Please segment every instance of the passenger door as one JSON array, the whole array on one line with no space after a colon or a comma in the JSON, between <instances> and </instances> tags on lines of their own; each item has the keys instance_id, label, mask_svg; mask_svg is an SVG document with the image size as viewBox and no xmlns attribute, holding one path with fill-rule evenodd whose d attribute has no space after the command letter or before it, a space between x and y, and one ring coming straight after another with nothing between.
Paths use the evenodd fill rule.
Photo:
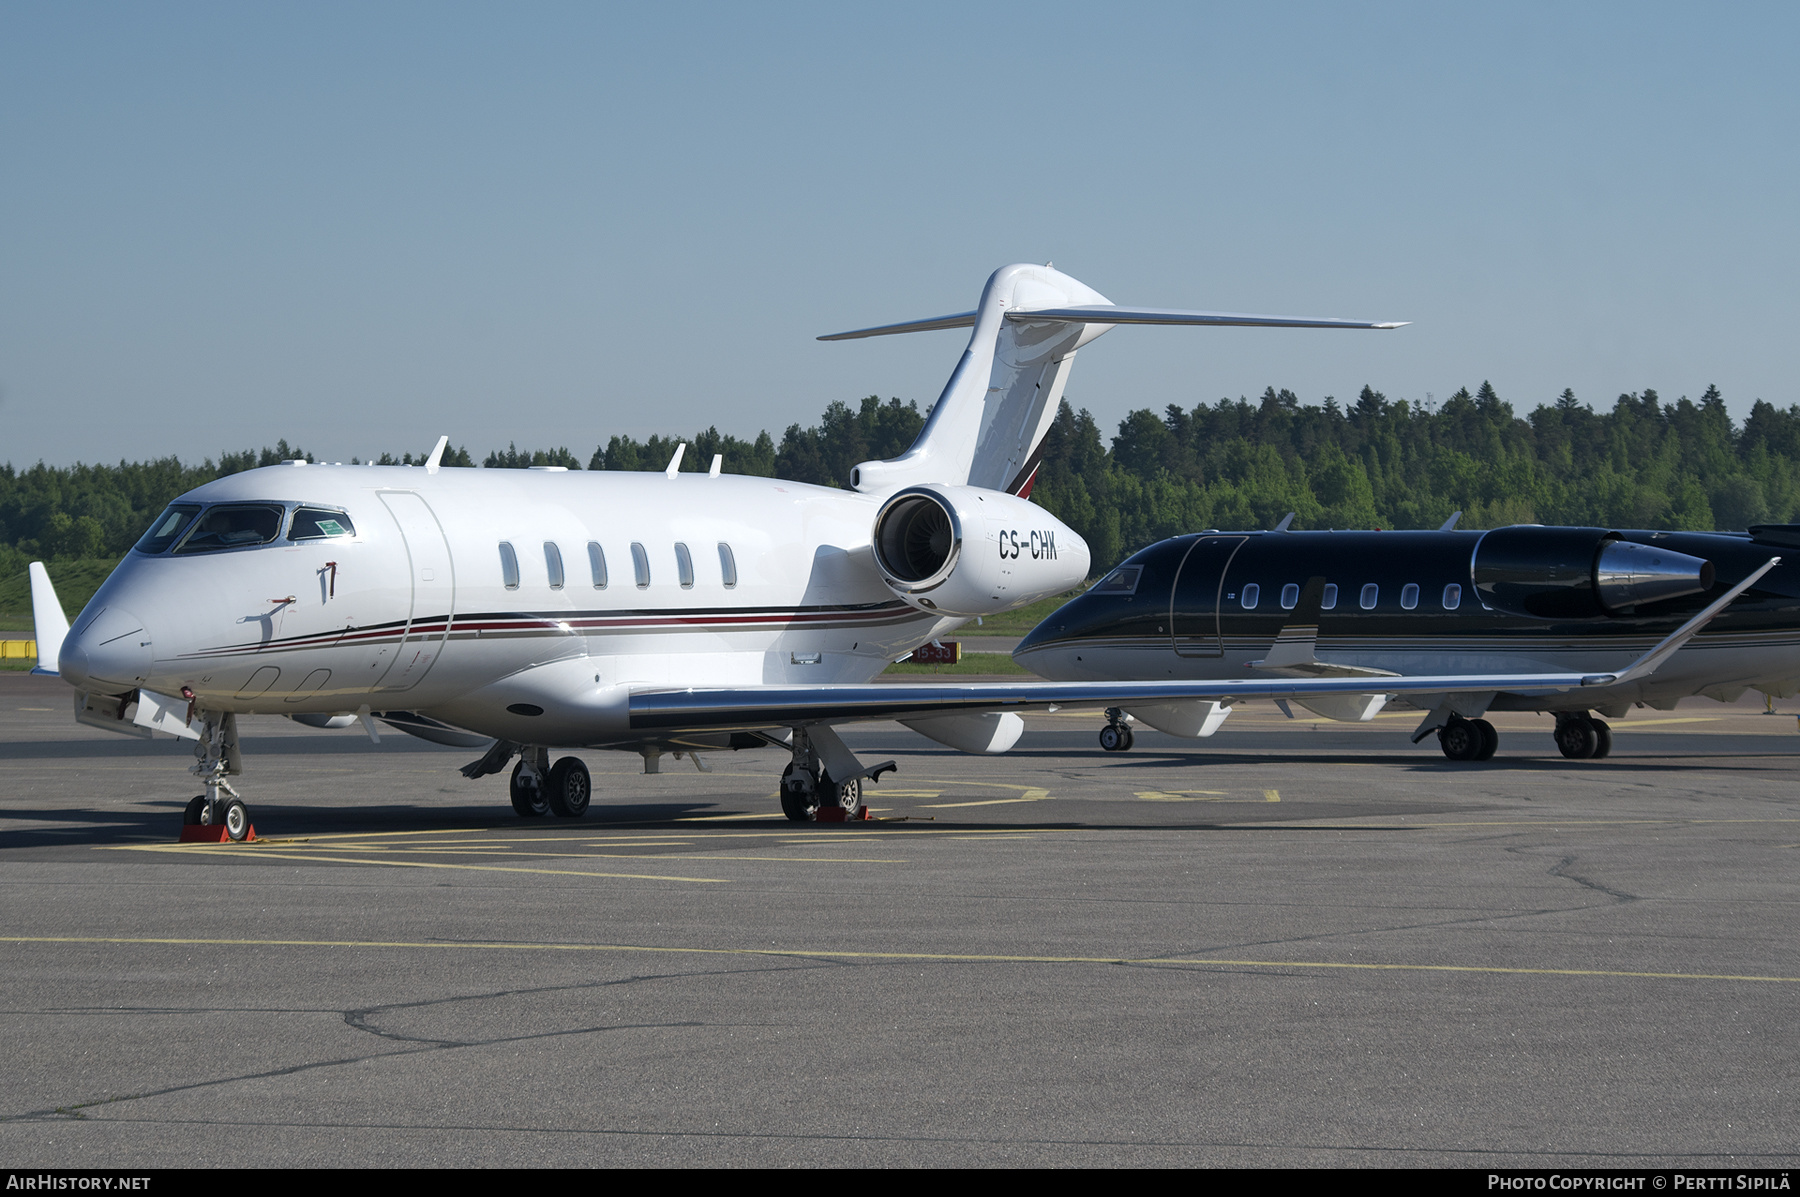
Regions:
<instances>
[{"instance_id":1,"label":"passenger door","mask_svg":"<svg viewBox=\"0 0 1800 1197\"><path fill-rule=\"evenodd\" d=\"M1170 627L1173 648L1177 655L1189 657L1218 657L1224 655L1218 612L1223 583L1231 562L1247 538L1246 536L1203 536L1192 544L1177 571L1171 594Z\"/></svg>"},{"instance_id":2,"label":"passenger door","mask_svg":"<svg viewBox=\"0 0 1800 1197\"><path fill-rule=\"evenodd\" d=\"M419 684L443 650L454 614L454 578L452 558L441 526L427 502L415 492L384 492L379 496L400 527L409 559L412 597L408 626L394 662L378 689L384 692L406 691Z\"/></svg>"}]
</instances>

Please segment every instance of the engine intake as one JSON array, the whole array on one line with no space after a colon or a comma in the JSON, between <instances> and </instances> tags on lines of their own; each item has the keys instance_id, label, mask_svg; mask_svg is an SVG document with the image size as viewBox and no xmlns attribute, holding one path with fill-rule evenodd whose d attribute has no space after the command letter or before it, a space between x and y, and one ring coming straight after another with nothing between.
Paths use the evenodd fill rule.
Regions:
<instances>
[{"instance_id":1,"label":"engine intake","mask_svg":"<svg viewBox=\"0 0 1800 1197\"><path fill-rule=\"evenodd\" d=\"M1079 586L1091 563L1089 550L1079 535L1029 500L992 489L931 483L907 488L890 496L877 512L871 531L872 552L884 585L909 605L938 614L967 617L997 614Z\"/></svg>"},{"instance_id":2,"label":"engine intake","mask_svg":"<svg viewBox=\"0 0 1800 1197\"><path fill-rule=\"evenodd\" d=\"M1482 538L1473 563L1473 581L1483 602L1492 608L1540 618L1590 618L1625 613L1638 606L1707 592L1714 586L1715 569L1709 561L1667 549L1623 540L1619 533L1597 528L1563 528L1519 526L1492 530Z\"/></svg>"}]
</instances>

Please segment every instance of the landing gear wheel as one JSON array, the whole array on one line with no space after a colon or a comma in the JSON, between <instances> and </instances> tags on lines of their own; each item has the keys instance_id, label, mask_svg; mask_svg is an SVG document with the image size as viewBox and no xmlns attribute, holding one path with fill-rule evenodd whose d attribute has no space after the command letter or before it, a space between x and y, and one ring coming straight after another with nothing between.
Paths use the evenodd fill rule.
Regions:
<instances>
[{"instance_id":1,"label":"landing gear wheel","mask_svg":"<svg viewBox=\"0 0 1800 1197\"><path fill-rule=\"evenodd\" d=\"M1499 742L1498 733L1491 723L1483 719L1471 720L1472 726L1480 733L1481 743L1479 751L1473 759L1477 761L1485 761L1491 759L1497 750Z\"/></svg>"},{"instance_id":2,"label":"landing gear wheel","mask_svg":"<svg viewBox=\"0 0 1800 1197\"><path fill-rule=\"evenodd\" d=\"M549 813L549 804L540 786L535 783L535 779L524 772L524 761L515 764L510 783L510 798L515 812L522 817L541 817Z\"/></svg>"},{"instance_id":3,"label":"landing gear wheel","mask_svg":"<svg viewBox=\"0 0 1800 1197\"><path fill-rule=\"evenodd\" d=\"M546 798L550 810L560 817L579 817L586 813L591 795L591 777L583 761L574 757L565 757L557 762L549 772Z\"/></svg>"},{"instance_id":4,"label":"landing gear wheel","mask_svg":"<svg viewBox=\"0 0 1800 1197\"><path fill-rule=\"evenodd\" d=\"M189 801L183 812L183 826L201 825L204 821L207 805L206 795L198 795Z\"/></svg>"},{"instance_id":5,"label":"landing gear wheel","mask_svg":"<svg viewBox=\"0 0 1800 1197\"><path fill-rule=\"evenodd\" d=\"M1598 718L1589 718L1597 737L1597 745L1591 759L1601 759L1607 757L1611 751L1613 739L1609 724Z\"/></svg>"},{"instance_id":6,"label":"landing gear wheel","mask_svg":"<svg viewBox=\"0 0 1800 1197\"><path fill-rule=\"evenodd\" d=\"M782 776L780 787L780 800L783 811L789 820L803 822L815 820L819 808L818 787L811 775L797 764L789 763Z\"/></svg>"},{"instance_id":7,"label":"landing gear wheel","mask_svg":"<svg viewBox=\"0 0 1800 1197\"><path fill-rule=\"evenodd\" d=\"M1568 759L1590 759L1596 755L1600 742L1599 733L1593 721L1584 714L1559 719L1554 732L1554 738L1561 753ZM1607 736L1610 743L1610 728Z\"/></svg>"},{"instance_id":8,"label":"landing gear wheel","mask_svg":"<svg viewBox=\"0 0 1800 1197\"><path fill-rule=\"evenodd\" d=\"M240 799L232 798L225 803L220 821L231 841L242 841L246 839L250 828L250 820L246 806Z\"/></svg>"},{"instance_id":9,"label":"landing gear wheel","mask_svg":"<svg viewBox=\"0 0 1800 1197\"><path fill-rule=\"evenodd\" d=\"M1440 746L1446 757L1456 761L1473 761L1478 759L1485 741L1475 722L1458 718L1453 720L1438 732Z\"/></svg>"},{"instance_id":10,"label":"landing gear wheel","mask_svg":"<svg viewBox=\"0 0 1800 1197\"><path fill-rule=\"evenodd\" d=\"M1099 742L1104 751L1115 752L1129 751L1133 744L1133 737L1129 728L1121 724L1109 724L1099 732Z\"/></svg>"},{"instance_id":11,"label":"landing gear wheel","mask_svg":"<svg viewBox=\"0 0 1800 1197\"><path fill-rule=\"evenodd\" d=\"M862 780L858 779L839 784L831 783L827 777L826 794L835 794L836 804L844 810L847 816L853 817L862 805Z\"/></svg>"}]
</instances>

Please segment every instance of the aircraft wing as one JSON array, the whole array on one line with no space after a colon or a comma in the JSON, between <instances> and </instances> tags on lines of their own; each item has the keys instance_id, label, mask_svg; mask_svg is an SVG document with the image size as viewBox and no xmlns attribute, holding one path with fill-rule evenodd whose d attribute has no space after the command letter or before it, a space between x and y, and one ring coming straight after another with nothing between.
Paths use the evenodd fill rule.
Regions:
<instances>
[{"instance_id":1,"label":"aircraft wing","mask_svg":"<svg viewBox=\"0 0 1800 1197\"><path fill-rule=\"evenodd\" d=\"M629 726L633 732L660 733L705 730L762 730L794 726L1056 708L1117 706L1197 700L1234 702L1249 699L1288 699L1373 693L1438 695L1482 692L1539 693L1611 686L1633 681L1652 672L1781 560L1776 556L1763 565L1622 671L1606 673L1503 673L1427 676L1206 679L1188 681L937 683L733 687L637 690L629 696Z\"/></svg>"}]
</instances>

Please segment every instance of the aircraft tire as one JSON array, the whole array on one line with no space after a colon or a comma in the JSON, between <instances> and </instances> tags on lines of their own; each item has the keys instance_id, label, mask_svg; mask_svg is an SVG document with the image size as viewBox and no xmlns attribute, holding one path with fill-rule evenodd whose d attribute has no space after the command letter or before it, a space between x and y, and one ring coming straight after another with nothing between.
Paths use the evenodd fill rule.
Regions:
<instances>
[{"instance_id":1,"label":"aircraft tire","mask_svg":"<svg viewBox=\"0 0 1800 1197\"><path fill-rule=\"evenodd\" d=\"M1609 725L1604 721L1598 718L1591 718L1590 720L1595 730L1597 738L1597 745L1591 759L1601 759L1609 756L1613 743L1613 736Z\"/></svg>"},{"instance_id":2,"label":"aircraft tire","mask_svg":"<svg viewBox=\"0 0 1800 1197\"><path fill-rule=\"evenodd\" d=\"M250 828L250 818L245 804L240 799L232 798L225 805L221 822L229 839L233 841L242 841L246 839Z\"/></svg>"},{"instance_id":3,"label":"aircraft tire","mask_svg":"<svg viewBox=\"0 0 1800 1197\"><path fill-rule=\"evenodd\" d=\"M516 813L522 817L541 817L549 812L549 805L540 787L525 780L523 776L523 761L519 761L513 769L509 786L511 803Z\"/></svg>"},{"instance_id":4,"label":"aircraft tire","mask_svg":"<svg viewBox=\"0 0 1800 1197\"><path fill-rule=\"evenodd\" d=\"M551 812L560 817L580 817L587 811L591 797L591 776L584 762L574 757L564 757L553 766L548 776L547 799Z\"/></svg>"},{"instance_id":5,"label":"aircraft tire","mask_svg":"<svg viewBox=\"0 0 1800 1197\"><path fill-rule=\"evenodd\" d=\"M849 782L831 785L829 792L833 793L837 804L852 815L862 806L862 779L856 779Z\"/></svg>"},{"instance_id":6,"label":"aircraft tire","mask_svg":"<svg viewBox=\"0 0 1800 1197\"><path fill-rule=\"evenodd\" d=\"M1484 719L1477 719L1471 722L1479 733L1481 741L1479 750L1473 759L1477 761L1485 761L1491 759L1497 751L1499 740L1497 731L1490 722Z\"/></svg>"},{"instance_id":7,"label":"aircraft tire","mask_svg":"<svg viewBox=\"0 0 1800 1197\"><path fill-rule=\"evenodd\" d=\"M1121 725L1109 724L1100 731L1098 738L1102 749L1109 752L1117 752L1128 751L1131 746L1131 737L1129 729Z\"/></svg>"},{"instance_id":8,"label":"aircraft tire","mask_svg":"<svg viewBox=\"0 0 1800 1197\"><path fill-rule=\"evenodd\" d=\"M1456 719L1437 732L1440 746L1446 757L1452 760L1465 762L1477 760L1485 742L1474 721Z\"/></svg>"},{"instance_id":9,"label":"aircraft tire","mask_svg":"<svg viewBox=\"0 0 1800 1197\"><path fill-rule=\"evenodd\" d=\"M183 813L183 826L189 826L200 825L207 806L205 795L198 795L188 802Z\"/></svg>"},{"instance_id":10,"label":"aircraft tire","mask_svg":"<svg viewBox=\"0 0 1800 1197\"><path fill-rule=\"evenodd\" d=\"M1593 723L1585 714L1558 720L1554 735L1558 748L1565 757L1571 759L1589 759L1595 755L1599 745L1598 732Z\"/></svg>"}]
</instances>

